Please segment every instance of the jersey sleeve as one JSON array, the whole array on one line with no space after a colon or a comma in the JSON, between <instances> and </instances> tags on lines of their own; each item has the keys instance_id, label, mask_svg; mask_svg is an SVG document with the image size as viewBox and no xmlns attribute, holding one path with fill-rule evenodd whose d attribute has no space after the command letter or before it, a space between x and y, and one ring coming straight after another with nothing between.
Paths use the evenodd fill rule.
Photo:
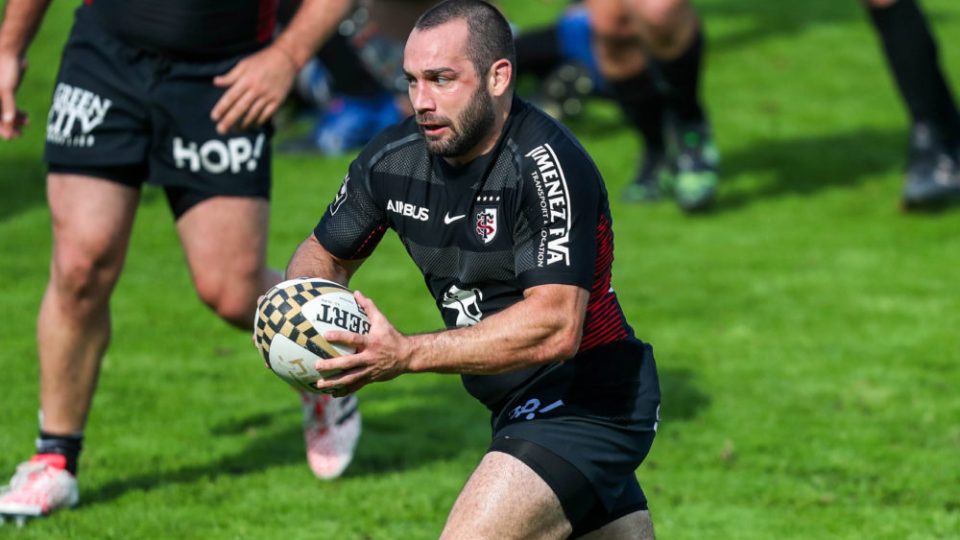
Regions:
<instances>
[{"instance_id":1,"label":"jersey sleeve","mask_svg":"<svg viewBox=\"0 0 960 540\"><path fill-rule=\"evenodd\" d=\"M556 140L552 143L544 143L525 153L521 159L522 180L517 203L517 221L514 226L514 259L517 276L524 288L547 284L571 284L590 290L594 277L602 180L593 162L582 148L568 141Z\"/></svg>"},{"instance_id":2,"label":"jersey sleeve","mask_svg":"<svg viewBox=\"0 0 960 540\"><path fill-rule=\"evenodd\" d=\"M370 181L367 168L362 165L366 156L362 153L351 164L347 175L344 179L333 201L328 207L314 230L314 235L324 248L336 257L343 259L360 259L369 256L382 237L388 225L382 208L377 205L370 191Z\"/></svg>"}]
</instances>

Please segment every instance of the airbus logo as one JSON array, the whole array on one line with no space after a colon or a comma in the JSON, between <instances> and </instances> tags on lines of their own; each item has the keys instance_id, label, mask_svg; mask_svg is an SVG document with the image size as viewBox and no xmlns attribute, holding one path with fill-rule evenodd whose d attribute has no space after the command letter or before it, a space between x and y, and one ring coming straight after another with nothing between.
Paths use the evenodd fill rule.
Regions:
<instances>
[{"instance_id":1,"label":"airbus logo","mask_svg":"<svg viewBox=\"0 0 960 540\"><path fill-rule=\"evenodd\" d=\"M444 225L448 225L466 217L466 214L458 215L454 216L450 216L448 211L444 217Z\"/></svg>"},{"instance_id":2,"label":"airbus logo","mask_svg":"<svg viewBox=\"0 0 960 540\"><path fill-rule=\"evenodd\" d=\"M387 210L408 217L421 221L428 221L429 217L429 208L422 207L399 200L388 200Z\"/></svg>"}]
</instances>

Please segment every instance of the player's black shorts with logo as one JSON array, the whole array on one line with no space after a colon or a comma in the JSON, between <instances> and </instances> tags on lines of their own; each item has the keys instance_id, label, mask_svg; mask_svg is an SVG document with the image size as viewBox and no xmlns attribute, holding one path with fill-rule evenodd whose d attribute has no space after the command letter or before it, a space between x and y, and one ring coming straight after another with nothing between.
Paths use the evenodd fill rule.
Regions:
<instances>
[{"instance_id":1,"label":"player's black shorts with logo","mask_svg":"<svg viewBox=\"0 0 960 540\"><path fill-rule=\"evenodd\" d=\"M83 174L137 186L146 181L165 187L175 213L179 215L200 200L217 195L268 197L270 189L270 125L235 134L219 135L209 114L225 90L213 86L213 78L226 73L245 55L236 55L214 60L187 60L134 47L105 31L90 6L77 9L75 24L65 48L48 118L45 158L52 172Z\"/></svg>"},{"instance_id":2,"label":"player's black shorts with logo","mask_svg":"<svg viewBox=\"0 0 960 540\"><path fill-rule=\"evenodd\" d=\"M557 495L574 529L574 538L633 512L647 509L647 502L634 473L650 450L658 424L660 393L652 347L632 338L591 349L569 361L550 366L526 385L514 392L492 416L493 440L489 450L508 453L526 463L544 479Z\"/></svg>"}]
</instances>

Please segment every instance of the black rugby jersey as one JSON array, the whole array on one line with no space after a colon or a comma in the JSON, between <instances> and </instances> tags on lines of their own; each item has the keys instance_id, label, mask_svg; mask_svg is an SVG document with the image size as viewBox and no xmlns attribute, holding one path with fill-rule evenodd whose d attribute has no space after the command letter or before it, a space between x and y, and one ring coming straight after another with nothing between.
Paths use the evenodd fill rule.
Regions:
<instances>
[{"instance_id":1,"label":"black rugby jersey","mask_svg":"<svg viewBox=\"0 0 960 540\"><path fill-rule=\"evenodd\" d=\"M84 0L104 29L134 47L182 58L216 59L256 50L271 40L274 32L278 0Z\"/></svg>"},{"instance_id":2,"label":"black rugby jersey","mask_svg":"<svg viewBox=\"0 0 960 540\"><path fill-rule=\"evenodd\" d=\"M523 299L525 288L546 284L572 284L591 291L579 352L633 336L611 287L613 237L607 194L600 174L589 155L567 129L536 108L515 97L502 137L492 151L459 168L429 153L413 117L381 133L353 161L339 191L314 230L315 236L331 254L347 260L368 257L388 227L396 232L425 279L448 328L471 325ZM464 386L489 407L544 368L538 367L497 375L463 375Z\"/></svg>"}]
</instances>

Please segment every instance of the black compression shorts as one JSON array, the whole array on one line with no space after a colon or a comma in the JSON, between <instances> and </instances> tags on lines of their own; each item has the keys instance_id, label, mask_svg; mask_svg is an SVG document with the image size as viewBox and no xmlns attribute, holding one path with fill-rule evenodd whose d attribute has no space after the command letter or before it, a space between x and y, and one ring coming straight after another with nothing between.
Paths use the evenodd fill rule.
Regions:
<instances>
[{"instance_id":1,"label":"black compression shorts","mask_svg":"<svg viewBox=\"0 0 960 540\"><path fill-rule=\"evenodd\" d=\"M489 450L503 452L519 458L545 480L557 495L577 537L631 513L648 507L634 472L646 456L652 444L658 423L660 394L652 348L632 338L593 349L573 361L560 364L514 394L510 402L493 417L493 441Z\"/></svg>"},{"instance_id":2,"label":"black compression shorts","mask_svg":"<svg viewBox=\"0 0 960 540\"><path fill-rule=\"evenodd\" d=\"M86 7L77 9L75 24L64 50L48 120L45 159L53 172L90 175L138 187L144 182L165 186L175 212L179 214L200 200L217 195L269 197L271 160L270 143L272 128L268 125L244 132L222 136L217 134L209 113L224 91L213 85L213 78L229 71L243 56L208 62L184 61L131 47L103 30Z\"/></svg>"}]
</instances>

